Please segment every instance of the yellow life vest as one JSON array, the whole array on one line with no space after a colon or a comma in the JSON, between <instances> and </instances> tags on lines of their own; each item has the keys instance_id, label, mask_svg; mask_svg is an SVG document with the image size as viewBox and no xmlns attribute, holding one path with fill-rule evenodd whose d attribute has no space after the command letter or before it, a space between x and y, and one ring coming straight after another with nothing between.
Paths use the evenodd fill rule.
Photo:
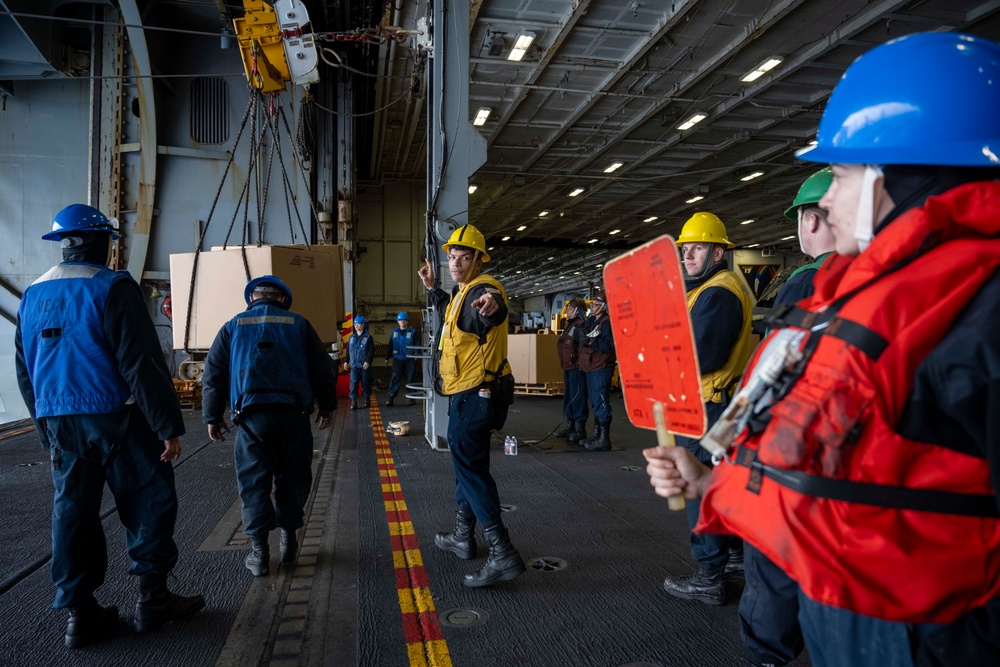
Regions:
<instances>
[{"instance_id":1,"label":"yellow life vest","mask_svg":"<svg viewBox=\"0 0 1000 667\"><path fill-rule=\"evenodd\" d=\"M441 392L446 395L453 395L481 386L497 377L511 373L507 361L507 318L502 324L492 327L487 333L482 343L477 335L463 331L458 326L459 314L465 299L472 287L485 283L497 289L506 306L507 298L501 285L488 274L480 274L453 296L447 308L439 348L440 355L439 370L442 383Z\"/></svg>"},{"instance_id":2,"label":"yellow life vest","mask_svg":"<svg viewBox=\"0 0 1000 667\"><path fill-rule=\"evenodd\" d=\"M742 326L736 343L733 347L725 364L718 370L701 376L703 402L721 403L728 397L726 391L734 386L741 376L748 362L751 350L752 318L752 311L755 301L747 285L736 273L730 270L722 270L698 287L686 293L686 301L689 312L692 309L700 294L708 288L721 287L735 294L740 301L742 310Z\"/></svg>"}]
</instances>

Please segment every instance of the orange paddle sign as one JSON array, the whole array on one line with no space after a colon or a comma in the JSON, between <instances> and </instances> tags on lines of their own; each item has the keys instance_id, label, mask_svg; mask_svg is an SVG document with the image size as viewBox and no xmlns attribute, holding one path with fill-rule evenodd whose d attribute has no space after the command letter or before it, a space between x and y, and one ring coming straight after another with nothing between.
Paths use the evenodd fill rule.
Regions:
<instances>
[{"instance_id":1,"label":"orange paddle sign","mask_svg":"<svg viewBox=\"0 0 1000 667\"><path fill-rule=\"evenodd\" d=\"M667 431L696 438L702 436L707 428L701 393L700 375L678 252L673 237L664 235L608 262L604 269L604 282L627 415L634 426L655 430L654 403L663 403Z\"/></svg>"}]
</instances>

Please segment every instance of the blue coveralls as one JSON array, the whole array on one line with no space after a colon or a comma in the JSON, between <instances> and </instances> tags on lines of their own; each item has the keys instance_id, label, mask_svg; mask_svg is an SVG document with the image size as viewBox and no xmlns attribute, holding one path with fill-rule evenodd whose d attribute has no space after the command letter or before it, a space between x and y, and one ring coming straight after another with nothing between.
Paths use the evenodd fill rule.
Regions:
<instances>
[{"instance_id":1,"label":"blue coveralls","mask_svg":"<svg viewBox=\"0 0 1000 667\"><path fill-rule=\"evenodd\" d=\"M398 394L404 373L406 377L406 385L412 384L415 364L415 360L407 357L409 352L407 348L418 344L416 337L416 330L412 327L401 329L397 327L390 336L389 350L386 359L393 359L388 399L392 399Z\"/></svg>"},{"instance_id":2,"label":"blue coveralls","mask_svg":"<svg viewBox=\"0 0 1000 667\"><path fill-rule=\"evenodd\" d=\"M245 532L250 538L264 539L275 526L294 531L304 524L304 507L311 488L312 434L309 418L315 399L321 411L332 411L336 406L336 366L307 319L287 310L280 302L267 298L254 300L246 311L237 315L223 326L209 351L203 377L203 418L209 424L222 422L227 403L232 406L234 423L238 426L234 448L234 458Z\"/></svg>"},{"instance_id":3,"label":"blue coveralls","mask_svg":"<svg viewBox=\"0 0 1000 667\"><path fill-rule=\"evenodd\" d=\"M352 333L348 342L348 349L350 373L350 397L354 400L358 395L358 385L360 381L362 393L365 398L370 398L372 391L372 372L371 365L374 359L374 340L368 332L368 326L366 322L362 334ZM364 368L364 363L368 363L368 369Z\"/></svg>"},{"instance_id":4,"label":"blue coveralls","mask_svg":"<svg viewBox=\"0 0 1000 667\"><path fill-rule=\"evenodd\" d=\"M125 528L131 575L168 575L179 557L173 537L177 506L172 464L160 461L165 441L184 434L183 419L155 332L138 285L127 273L117 273L99 265L80 262L65 262L51 269L23 293L15 337L17 382L43 442L51 452L53 488L51 577L58 591L52 608L74 607L88 600L105 579L108 559L100 512L105 482L113 494L120 519Z\"/></svg>"},{"instance_id":5,"label":"blue coveralls","mask_svg":"<svg viewBox=\"0 0 1000 667\"><path fill-rule=\"evenodd\" d=\"M579 369L576 359L576 351L580 344L579 336L585 319L579 316L571 322L567 322L566 327L559 339L560 355L564 376L564 389L563 414L571 421L582 424L586 422L589 415L587 386L585 373Z\"/></svg>"},{"instance_id":6,"label":"blue coveralls","mask_svg":"<svg viewBox=\"0 0 1000 667\"><path fill-rule=\"evenodd\" d=\"M614 369L612 365L602 368L585 371L587 397L594 413L595 422L609 425L612 420L612 413L610 403L610 393L611 381ZM614 343L610 320L605 307L596 317L588 316L579 335L580 347L592 347L595 351L614 356ZM588 336L596 330L597 336Z\"/></svg>"}]
</instances>

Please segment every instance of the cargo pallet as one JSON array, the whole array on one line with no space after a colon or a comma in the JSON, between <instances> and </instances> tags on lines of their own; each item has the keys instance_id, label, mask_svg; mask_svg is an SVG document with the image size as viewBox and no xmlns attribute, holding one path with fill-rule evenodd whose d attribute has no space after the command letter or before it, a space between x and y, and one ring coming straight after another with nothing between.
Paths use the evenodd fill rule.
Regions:
<instances>
[{"instance_id":1,"label":"cargo pallet","mask_svg":"<svg viewBox=\"0 0 1000 667\"><path fill-rule=\"evenodd\" d=\"M200 409L202 404L201 382L194 380L187 380L173 379L174 388L181 408L190 409Z\"/></svg>"},{"instance_id":2,"label":"cargo pallet","mask_svg":"<svg viewBox=\"0 0 1000 667\"><path fill-rule=\"evenodd\" d=\"M514 388L514 393L522 395L542 395L555 396L564 394L564 384L561 382L547 382L549 383L531 384L521 384L515 383Z\"/></svg>"}]
</instances>

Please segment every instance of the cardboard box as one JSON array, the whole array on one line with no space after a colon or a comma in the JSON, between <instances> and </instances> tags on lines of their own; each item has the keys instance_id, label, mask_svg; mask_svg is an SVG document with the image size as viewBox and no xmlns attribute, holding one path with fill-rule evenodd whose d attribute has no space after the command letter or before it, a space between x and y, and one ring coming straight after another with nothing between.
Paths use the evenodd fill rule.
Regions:
<instances>
[{"instance_id":1,"label":"cardboard box","mask_svg":"<svg viewBox=\"0 0 1000 667\"><path fill-rule=\"evenodd\" d=\"M513 334L508 336L508 358L516 384L541 384L563 381L563 373L557 351L558 336L549 334Z\"/></svg>"},{"instance_id":2,"label":"cardboard box","mask_svg":"<svg viewBox=\"0 0 1000 667\"><path fill-rule=\"evenodd\" d=\"M325 245L306 250L304 246L254 246L245 248L247 264L251 278L269 274L275 275L287 284L293 295L291 310L308 318L325 344L339 341L339 324L344 312L341 246ZM244 289L247 281L241 248L233 247L224 250L220 247L199 254L187 347L196 350L207 350L224 323L246 308ZM172 305L174 317L173 342L175 349L184 349L186 322L195 253L170 255Z\"/></svg>"}]
</instances>

